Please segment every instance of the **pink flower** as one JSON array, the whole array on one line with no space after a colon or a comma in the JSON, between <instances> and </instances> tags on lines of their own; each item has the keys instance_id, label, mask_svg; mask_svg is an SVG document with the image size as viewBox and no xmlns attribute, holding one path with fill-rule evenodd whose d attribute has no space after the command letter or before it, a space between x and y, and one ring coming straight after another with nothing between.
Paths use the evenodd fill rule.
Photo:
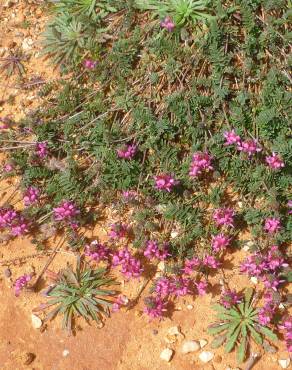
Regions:
<instances>
[{"instance_id":1,"label":"pink flower","mask_svg":"<svg viewBox=\"0 0 292 370\"><path fill-rule=\"evenodd\" d=\"M280 330L283 330L284 332L284 337L286 344L287 350L290 354L292 351L292 317L291 315L287 315L282 319L282 323L278 326Z\"/></svg>"},{"instance_id":2,"label":"pink flower","mask_svg":"<svg viewBox=\"0 0 292 370\"><path fill-rule=\"evenodd\" d=\"M190 288L191 280L188 278L178 277L174 277L172 282L173 286L173 294L178 297L180 296L184 296L190 293Z\"/></svg>"},{"instance_id":3,"label":"pink flower","mask_svg":"<svg viewBox=\"0 0 292 370\"><path fill-rule=\"evenodd\" d=\"M198 291L198 294L201 295L205 295L207 290L208 284L206 281L201 281L197 283L195 283L195 284Z\"/></svg>"},{"instance_id":4,"label":"pink flower","mask_svg":"<svg viewBox=\"0 0 292 370\"><path fill-rule=\"evenodd\" d=\"M156 258L160 260L164 260L171 254L169 254L167 245L165 243L163 246L159 247L157 242L155 241L148 241L146 245L146 249L144 251L144 256L149 259L151 259Z\"/></svg>"},{"instance_id":5,"label":"pink flower","mask_svg":"<svg viewBox=\"0 0 292 370\"><path fill-rule=\"evenodd\" d=\"M258 144L257 140L248 140L240 142L239 142L237 146L238 150L244 152L248 154L248 156L251 156L258 152L259 152L262 150L258 145Z\"/></svg>"},{"instance_id":6,"label":"pink flower","mask_svg":"<svg viewBox=\"0 0 292 370\"><path fill-rule=\"evenodd\" d=\"M14 221L11 226L11 234L14 236L20 236L28 232L28 226L27 222L24 218L23 216L19 215L15 223Z\"/></svg>"},{"instance_id":7,"label":"pink flower","mask_svg":"<svg viewBox=\"0 0 292 370\"><path fill-rule=\"evenodd\" d=\"M23 198L25 206L29 206L32 204L37 202L39 198L40 192L38 188L31 186L26 191Z\"/></svg>"},{"instance_id":8,"label":"pink flower","mask_svg":"<svg viewBox=\"0 0 292 370\"><path fill-rule=\"evenodd\" d=\"M177 182L171 175L166 174L162 174L154 177L156 190L157 189L162 190L167 190L165 191L170 192L173 188L174 186L178 184L178 180Z\"/></svg>"},{"instance_id":9,"label":"pink flower","mask_svg":"<svg viewBox=\"0 0 292 370\"><path fill-rule=\"evenodd\" d=\"M143 269L141 265L141 262L132 256L127 247L123 249L118 251L113 255L112 260L112 265L115 266L121 265L121 273L125 275L128 279L132 277L136 278L140 277L143 271Z\"/></svg>"},{"instance_id":10,"label":"pink flower","mask_svg":"<svg viewBox=\"0 0 292 370\"><path fill-rule=\"evenodd\" d=\"M120 239L126 237L128 232L129 232L129 228L127 225L120 223L116 223L112 225L111 224L111 229L109 233L109 236L113 239Z\"/></svg>"},{"instance_id":11,"label":"pink flower","mask_svg":"<svg viewBox=\"0 0 292 370\"><path fill-rule=\"evenodd\" d=\"M74 203L70 201L62 201L60 205L57 207L53 209L56 221L70 221L81 212L76 208L76 207Z\"/></svg>"},{"instance_id":12,"label":"pink flower","mask_svg":"<svg viewBox=\"0 0 292 370\"><path fill-rule=\"evenodd\" d=\"M97 61L96 61L89 59L85 59L83 62L83 64L86 69L93 70L97 65Z\"/></svg>"},{"instance_id":13,"label":"pink flower","mask_svg":"<svg viewBox=\"0 0 292 370\"><path fill-rule=\"evenodd\" d=\"M117 154L119 158L128 159L133 159L137 151L137 146L135 145L126 145L119 149L117 150Z\"/></svg>"},{"instance_id":14,"label":"pink flower","mask_svg":"<svg viewBox=\"0 0 292 370\"><path fill-rule=\"evenodd\" d=\"M199 258L195 257L189 260L187 259L184 266L183 272L188 275L191 275L195 269L197 269L201 266L202 262Z\"/></svg>"},{"instance_id":15,"label":"pink flower","mask_svg":"<svg viewBox=\"0 0 292 370\"><path fill-rule=\"evenodd\" d=\"M37 156L42 159L46 157L48 154L48 143L46 142L41 142L37 143L35 147L36 153Z\"/></svg>"},{"instance_id":16,"label":"pink flower","mask_svg":"<svg viewBox=\"0 0 292 370\"><path fill-rule=\"evenodd\" d=\"M270 234L272 234L278 232L281 228L281 224L279 219L277 218L267 218L265 221L264 230Z\"/></svg>"},{"instance_id":17,"label":"pink flower","mask_svg":"<svg viewBox=\"0 0 292 370\"><path fill-rule=\"evenodd\" d=\"M145 306L144 308L144 312L152 319L158 318L161 319L165 311L167 311L166 307L167 303L162 297L158 296L149 296L144 299Z\"/></svg>"},{"instance_id":18,"label":"pink flower","mask_svg":"<svg viewBox=\"0 0 292 370\"><path fill-rule=\"evenodd\" d=\"M213 218L217 225L218 226L227 226L234 227L234 219L235 213L233 209L229 208L219 208L214 211Z\"/></svg>"},{"instance_id":19,"label":"pink flower","mask_svg":"<svg viewBox=\"0 0 292 370\"><path fill-rule=\"evenodd\" d=\"M216 269L222 264L217 260L216 259L214 256L210 255L206 255L204 259L203 258L203 263L205 267Z\"/></svg>"},{"instance_id":20,"label":"pink flower","mask_svg":"<svg viewBox=\"0 0 292 370\"><path fill-rule=\"evenodd\" d=\"M115 312L119 311L122 306L126 306L127 305L129 301L127 297L126 296L121 294L121 295L118 296L112 306L112 312Z\"/></svg>"},{"instance_id":21,"label":"pink flower","mask_svg":"<svg viewBox=\"0 0 292 370\"><path fill-rule=\"evenodd\" d=\"M0 208L0 229L9 229L10 232L12 236L20 236L27 232L28 232L28 223L26 219L19 213L21 212L16 211L12 208Z\"/></svg>"},{"instance_id":22,"label":"pink flower","mask_svg":"<svg viewBox=\"0 0 292 370\"><path fill-rule=\"evenodd\" d=\"M230 239L222 233L215 236L212 236L212 247L213 251L217 253L223 251L221 250L225 250L228 245L229 247Z\"/></svg>"},{"instance_id":23,"label":"pink flower","mask_svg":"<svg viewBox=\"0 0 292 370\"><path fill-rule=\"evenodd\" d=\"M242 298L237 292L233 290L233 291L228 289L223 291L220 299L220 303L226 308L229 309L234 305L240 303Z\"/></svg>"},{"instance_id":24,"label":"pink flower","mask_svg":"<svg viewBox=\"0 0 292 370\"><path fill-rule=\"evenodd\" d=\"M174 30L175 26L174 22L172 20L169 16L166 16L162 22L161 20L160 26L165 29L169 32L172 32Z\"/></svg>"},{"instance_id":25,"label":"pink flower","mask_svg":"<svg viewBox=\"0 0 292 370\"><path fill-rule=\"evenodd\" d=\"M14 169L13 165L8 163L9 164L4 165L3 169L4 171L4 172L8 173L13 171Z\"/></svg>"},{"instance_id":26,"label":"pink flower","mask_svg":"<svg viewBox=\"0 0 292 370\"><path fill-rule=\"evenodd\" d=\"M271 320L272 320L275 313L275 307L272 305L266 305L260 309L258 315L258 320L261 325L265 326L269 324L270 324Z\"/></svg>"},{"instance_id":27,"label":"pink flower","mask_svg":"<svg viewBox=\"0 0 292 370\"><path fill-rule=\"evenodd\" d=\"M280 156L273 152L271 156L267 156L265 160L266 160L266 162L269 166L271 169L275 170L282 169L280 168L284 167L284 163Z\"/></svg>"},{"instance_id":28,"label":"pink flower","mask_svg":"<svg viewBox=\"0 0 292 370\"><path fill-rule=\"evenodd\" d=\"M136 199L138 199L138 195L136 191L132 190L126 190L128 191L123 191L122 194L123 198L128 201L138 200Z\"/></svg>"},{"instance_id":29,"label":"pink flower","mask_svg":"<svg viewBox=\"0 0 292 370\"><path fill-rule=\"evenodd\" d=\"M203 171L206 172L210 170L214 170L211 164L212 158L212 156L206 152L198 152L193 154L193 156L189 174L192 177L197 177L197 176L202 174Z\"/></svg>"},{"instance_id":30,"label":"pink flower","mask_svg":"<svg viewBox=\"0 0 292 370\"><path fill-rule=\"evenodd\" d=\"M171 279L166 277L162 277L157 279L154 285L154 292L158 295L162 297L166 297L173 293L174 289L173 283Z\"/></svg>"},{"instance_id":31,"label":"pink flower","mask_svg":"<svg viewBox=\"0 0 292 370\"><path fill-rule=\"evenodd\" d=\"M90 244L85 246L85 255L89 257L93 260L97 262L104 261L108 261L108 258L109 260L111 250L106 246L100 243L96 240L95 240L90 243Z\"/></svg>"},{"instance_id":32,"label":"pink flower","mask_svg":"<svg viewBox=\"0 0 292 370\"><path fill-rule=\"evenodd\" d=\"M15 296L19 296L22 289L26 286L27 286L28 282L31 280L32 276L27 274L25 274L16 279L14 286Z\"/></svg>"},{"instance_id":33,"label":"pink flower","mask_svg":"<svg viewBox=\"0 0 292 370\"><path fill-rule=\"evenodd\" d=\"M225 139L226 139L226 143L223 145L227 146L228 145L239 144L241 140L240 137L241 136L236 135L235 130L233 129L230 131L228 131L223 134Z\"/></svg>"}]
</instances>

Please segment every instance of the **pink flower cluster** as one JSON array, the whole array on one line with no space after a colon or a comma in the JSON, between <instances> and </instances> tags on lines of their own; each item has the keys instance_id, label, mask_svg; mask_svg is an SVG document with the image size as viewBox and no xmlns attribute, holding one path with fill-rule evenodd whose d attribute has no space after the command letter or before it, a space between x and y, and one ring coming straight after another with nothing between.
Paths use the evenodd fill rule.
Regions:
<instances>
[{"instance_id":1,"label":"pink flower cluster","mask_svg":"<svg viewBox=\"0 0 292 370\"><path fill-rule=\"evenodd\" d=\"M271 156L267 156L265 160L266 160L266 162L269 166L270 168L274 170L278 170L284 167L285 166L283 161L280 156L273 152Z\"/></svg>"},{"instance_id":2,"label":"pink flower cluster","mask_svg":"<svg viewBox=\"0 0 292 370\"><path fill-rule=\"evenodd\" d=\"M95 61L91 59L85 59L83 62L84 67L89 70L93 70L97 65L97 61Z\"/></svg>"},{"instance_id":3,"label":"pink flower cluster","mask_svg":"<svg viewBox=\"0 0 292 370\"><path fill-rule=\"evenodd\" d=\"M130 144L123 146L122 148L117 150L117 154L119 158L128 159L128 160L133 159L137 151L137 146L135 145L128 145Z\"/></svg>"},{"instance_id":4,"label":"pink flower cluster","mask_svg":"<svg viewBox=\"0 0 292 370\"><path fill-rule=\"evenodd\" d=\"M111 227L109 234L109 236L113 239L120 239L126 237L128 232L129 232L129 228L127 225L120 223L114 223L116 224L112 224Z\"/></svg>"},{"instance_id":5,"label":"pink flower cluster","mask_svg":"<svg viewBox=\"0 0 292 370\"><path fill-rule=\"evenodd\" d=\"M14 166L12 164L8 163L4 165L3 170L4 172L9 173L13 171L14 170Z\"/></svg>"},{"instance_id":6,"label":"pink flower cluster","mask_svg":"<svg viewBox=\"0 0 292 370\"><path fill-rule=\"evenodd\" d=\"M206 152L197 152L193 154L193 155L191 164L189 174L192 177L196 177L200 175L204 172L208 172L209 170L213 170L213 166L211 164L212 160L212 156Z\"/></svg>"},{"instance_id":7,"label":"pink flower cluster","mask_svg":"<svg viewBox=\"0 0 292 370\"><path fill-rule=\"evenodd\" d=\"M216 209L213 214L213 218L215 222L217 225L218 226L234 227L234 219L235 213L233 209L231 208L218 208L220 209Z\"/></svg>"},{"instance_id":8,"label":"pink flower cluster","mask_svg":"<svg viewBox=\"0 0 292 370\"><path fill-rule=\"evenodd\" d=\"M25 206L29 206L37 202L39 199L40 192L38 188L31 186L25 191L24 198L23 198Z\"/></svg>"},{"instance_id":9,"label":"pink flower cluster","mask_svg":"<svg viewBox=\"0 0 292 370\"><path fill-rule=\"evenodd\" d=\"M236 145L238 150L248 154L249 158L250 157L258 152L261 152L262 150L258 145L258 144L257 140L252 139L244 141L242 141L239 135L238 136L233 128L231 131L227 131L223 133L224 138L226 139L225 146L234 145ZM274 152L273 151L271 156L266 156L265 160L269 167L273 170L278 170L284 167L285 166L283 161L279 155Z\"/></svg>"},{"instance_id":10,"label":"pink flower cluster","mask_svg":"<svg viewBox=\"0 0 292 370\"><path fill-rule=\"evenodd\" d=\"M32 276L27 274L25 274L16 279L14 286L15 296L19 296L21 291L29 282L32 278Z\"/></svg>"},{"instance_id":11,"label":"pink flower cluster","mask_svg":"<svg viewBox=\"0 0 292 370\"><path fill-rule=\"evenodd\" d=\"M212 248L215 253L218 253L225 250L229 245L230 243L230 238L229 238L225 235L222 233L219 234L215 236L212 236Z\"/></svg>"},{"instance_id":12,"label":"pink flower cluster","mask_svg":"<svg viewBox=\"0 0 292 370\"><path fill-rule=\"evenodd\" d=\"M290 353L292 353L292 316L290 315L287 316L282 319L281 325L280 323L279 328L281 330L283 330L284 334L284 338L286 343L287 351Z\"/></svg>"},{"instance_id":13,"label":"pink flower cluster","mask_svg":"<svg viewBox=\"0 0 292 370\"><path fill-rule=\"evenodd\" d=\"M273 234L277 232L281 229L281 224L280 219L276 218L268 218L265 220L264 229L265 231L270 234Z\"/></svg>"},{"instance_id":14,"label":"pink flower cluster","mask_svg":"<svg viewBox=\"0 0 292 370\"><path fill-rule=\"evenodd\" d=\"M85 246L85 255L89 257L93 260L97 262L104 261L108 261L108 260L110 256L111 252L110 248L109 248L103 244L100 243L96 240L95 240L90 243L90 244Z\"/></svg>"},{"instance_id":15,"label":"pink flower cluster","mask_svg":"<svg viewBox=\"0 0 292 370\"><path fill-rule=\"evenodd\" d=\"M12 208L0 208L0 230L8 229L10 232L12 236L20 236L28 232L28 223L22 215L17 211Z\"/></svg>"},{"instance_id":16,"label":"pink flower cluster","mask_svg":"<svg viewBox=\"0 0 292 370\"><path fill-rule=\"evenodd\" d=\"M167 301L160 296L149 296L144 299L145 306L144 308L144 312L151 318L149 319L154 319L158 318L161 319L164 314L167 310L166 308L167 304Z\"/></svg>"},{"instance_id":17,"label":"pink flower cluster","mask_svg":"<svg viewBox=\"0 0 292 370\"><path fill-rule=\"evenodd\" d=\"M162 174L154 177L155 183L155 188L159 190L164 190L170 193L174 186L176 186L179 182L172 177L171 175L167 174Z\"/></svg>"},{"instance_id":18,"label":"pink flower cluster","mask_svg":"<svg viewBox=\"0 0 292 370\"><path fill-rule=\"evenodd\" d=\"M48 154L48 143L46 142L40 142L35 145L35 152L38 157L42 159L46 157Z\"/></svg>"},{"instance_id":19,"label":"pink flower cluster","mask_svg":"<svg viewBox=\"0 0 292 370\"><path fill-rule=\"evenodd\" d=\"M72 221L80 212L72 201L69 201L63 200L59 206L53 209L54 213L55 220L58 221Z\"/></svg>"},{"instance_id":20,"label":"pink flower cluster","mask_svg":"<svg viewBox=\"0 0 292 370\"><path fill-rule=\"evenodd\" d=\"M223 291L220 298L220 302L225 308L229 309L234 305L240 303L242 299L242 296L240 295L234 290L226 289L228 290L223 290Z\"/></svg>"},{"instance_id":21,"label":"pink flower cluster","mask_svg":"<svg viewBox=\"0 0 292 370\"><path fill-rule=\"evenodd\" d=\"M172 32L174 30L175 26L174 22L172 20L169 16L166 16L163 21L162 20L160 24L161 28L162 28L166 29L168 32Z\"/></svg>"},{"instance_id":22,"label":"pink flower cluster","mask_svg":"<svg viewBox=\"0 0 292 370\"><path fill-rule=\"evenodd\" d=\"M278 247L279 246L272 246L269 251L265 254L257 252L247 257L243 263L241 264L240 271L249 275L250 276L255 276L261 278L266 288L277 290L279 285L283 282L278 276L282 268L288 267L288 265L285 261Z\"/></svg>"},{"instance_id":23,"label":"pink flower cluster","mask_svg":"<svg viewBox=\"0 0 292 370\"><path fill-rule=\"evenodd\" d=\"M217 258L211 255L207 255L202 259L197 258L199 257L195 257L191 259L186 259L185 262L183 270L184 275L185 274L190 275L195 271L197 271L203 269L217 269L221 264Z\"/></svg>"},{"instance_id":24,"label":"pink flower cluster","mask_svg":"<svg viewBox=\"0 0 292 370\"><path fill-rule=\"evenodd\" d=\"M143 269L139 260L132 256L130 252L126 246L125 248L118 251L112 256L112 265L115 266L121 266L121 273L123 273L128 279L132 277L136 278L140 277L143 271Z\"/></svg>"},{"instance_id":25,"label":"pink flower cluster","mask_svg":"<svg viewBox=\"0 0 292 370\"><path fill-rule=\"evenodd\" d=\"M157 242L155 241L149 241L146 243L146 247L144 251L144 256L150 260L156 258L160 260L164 260L169 256L170 256L168 249L168 247L165 243L163 246L159 247Z\"/></svg>"}]
</instances>

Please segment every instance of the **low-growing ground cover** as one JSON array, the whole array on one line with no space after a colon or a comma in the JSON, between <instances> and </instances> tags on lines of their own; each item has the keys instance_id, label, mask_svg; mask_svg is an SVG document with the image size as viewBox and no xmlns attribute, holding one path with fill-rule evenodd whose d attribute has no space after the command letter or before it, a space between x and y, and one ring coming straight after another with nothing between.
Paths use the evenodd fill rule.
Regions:
<instances>
[{"instance_id":1,"label":"low-growing ground cover","mask_svg":"<svg viewBox=\"0 0 292 370\"><path fill-rule=\"evenodd\" d=\"M238 272L261 282L248 325L244 326L237 315L232 326L220 339L229 352L239 343L239 360L245 359L250 337L261 345L265 336L275 339L274 331L282 330L291 351L291 319L288 315L290 297L287 293L287 285L291 279L288 250L291 234L291 149L289 51L289 20L291 8L288 2L258 1L151 1L102 2L69 0L58 2L53 8L53 15L44 37L44 51L66 73L64 80L44 86L40 93L44 103L18 124L3 119L1 149L10 154L3 168L3 180L16 175L21 177L22 205L14 204L12 196L1 208L0 219L3 241L30 233L38 251L45 251L51 237L61 233L72 251L82 256L93 269L101 263L109 271L119 270L126 280L145 278L150 287L149 294L145 298L144 312L153 320L169 315L174 304L180 297L204 295L211 287L211 277L222 269L223 277L225 256L241 248L249 248L249 254L241 261ZM242 291L231 290L224 278L218 297L222 306L222 320L245 311ZM103 218L105 207L113 207L119 217L108 229L109 241L105 243L86 237L83 230ZM131 303L123 294L111 300L113 312L124 306L133 307L140 297L140 292ZM26 286L38 287L30 275L24 275L15 281L16 295ZM94 316L82 306L73 305L71 315ZM249 233L250 243L242 242L241 233ZM77 299L72 287L70 303ZM62 289L57 285L63 283L55 279L55 289ZM90 291L86 299L95 299ZM163 271L155 275L157 266Z\"/></svg>"}]
</instances>

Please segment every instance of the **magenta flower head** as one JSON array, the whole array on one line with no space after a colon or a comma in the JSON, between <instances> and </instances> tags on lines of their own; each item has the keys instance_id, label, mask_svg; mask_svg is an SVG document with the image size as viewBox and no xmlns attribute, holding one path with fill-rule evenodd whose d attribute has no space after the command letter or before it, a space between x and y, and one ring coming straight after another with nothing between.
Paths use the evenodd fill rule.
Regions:
<instances>
[{"instance_id":1,"label":"magenta flower head","mask_svg":"<svg viewBox=\"0 0 292 370\"><path fill-rule=\"evenodd\" d=\"M16 279L15 284L14 282L14 286L15 296L17 297L19 296L21 291L29 282L32 278L32 276L27 274L25 274Z\"/></svg>"},{"instance_id":2,"label":"magenta flower head","mask_svg":"<svg viewBox=\"0 0 292 370\"><path fill-rule=\"evenodd\" d=\"M258 320L261 325L265 326L269 324L270 324L271 320L272 320L275 313L275 308L273 305L267 304L259 310L258 316Z\"/></svg>"},{"instance_id":3,"label":"magenta flower head","mask_svg":"<svg viewBox=\"0 0 292 370\"><path fill-rule=\"evenodd\" d=\"M240 137L241 136L236 135L235 130L233 129L230 131L224 132L224 137L226 140L225 144L224 145L226 146L230 145L239 144L241 140Z\"/></svg>"},{"instance_id":4,"label":"magenta flower head","mask_svg":"<svg viewBox=\"0 0 292 370\"><path fill-rule=\"evenodd\" d=\"M175 277L172 282L173 288L173 293L176 297L185 296L190 293L191 278L177 277Z\"/></svg>"},{"instance_id":5,"label":"magenta flower head","mask_svg":"<svg viewBox=\"0 0 292 370\"><path fill-rule=\"evenodd\" d=\"M202 261L197 257L195 257L191 259L187 259L185 262L185 264L183 269L183 273L187 275L191 275L194 271L200 268L202 264Z\"/></svg>"},{"instance_id":6,"label":"magenta flower head","mask_svg":"<svg viewBox=\"0 0 292 370\"><path fill-rule=\"evenodd\" d=\"M23 198L25 206L29 206L37 202L38 202L40 193L39 189L35 187L31 186L25 191L24 198Z\"/></svg>"},{"instance_id":7,"label":"magenta flower head","mask_svg":"<svg viewBox=\"0 0 292 370\"><path fill-rule=\"evenodd\" d=\"M278 326L280 330L282 330L284 333L284 338L286 343L287 351L290 353L292 353L292 316L290 315L286 315L288 316L283 317L281 324Z\"/></svg>"},{"instance_id":8,"label":"magenta flower head","mask_svg":"<svg viewBox=\"0 0 292 370\"><path fill-rule=\"evenodd\" d=\"M38 142L40 143L36 143L35 148L35 152L38 157L42 159L46 157L48 154L48 143L46 142Z\"/></svg>"},{"instance_id":9,"label":"magenta flower head","mask_svg":"<svg viewBox=\"0 0 292 370\"><path fill-rule=\"evenodd\" d=\"M208 283L205 281L201 281L197 283L197 281L195 284L199 295L201 295L201 296L206 294L208 286Z\"/></svg>"},{"instance_id":10,"label":"magenta flower head","mask_svg":"<svg viewBox=\"0 0 292 370\"><path fill-rule=\"evenodd\" d=\"M210 255L206 255L203 260L203 265L208 268L217 269L221 264L214 256Z\"/></svg>"},{"instance_id":11,"label":"magenta flower head","mask_svg":"<svg viewBox=\"0 0 292 370\"><path fill-rule=\"evenodd\" d=\"M281 223L279 219L277 218L268 218L265 220L264 229L265 231L270 234L273 234L277 232L281 229Z\"/></svg>"},{"instance_id":12,"label":"magenta flower head","mask_svg":"<svg viewBox=\"0 0 292 370\"><path fill-rule=\"evenodd\" d=\"M141 265L141 262L131 255L130 251L129 251L127 247L116 252L112 257L112 266L121 266L121 273L125 275L128 279L132 277L136 278L140 277L143 271L143 269Z\"/></svg>"},{"instance_id":13,"label":"magenta flower head","mask_svg":"<svg viewBox=\"0 0 292 370\"><path fill-rule=\"evenodd\" d=\"M247 141L243 141L239 142L237 146L238 150L248 154L249 157L253 155L262 150L258 145L258 144L257 140L245 140Z\"/></svg>"},{"instance_id":14,"label":"magenta flower head","mask_svg":"<svg viewBox=\"0 0 292 370\"><path fill-rule=\"evenodd\" d=\"M87 69L91 70L95 69L95 68L97 65L97 61L96 61L89 59L85 59L83 62L83 66Z\"/></svg>"},{"instance_id":15,"label":"magenta flower head","mask_svg":"<svg viewBox=\"0 0 292 370\"><path fill-rule=\"evenodd\" d=\"M129 304L129 298L128 300L127 296L120 294L116 299L112 306L112 312L116 312L119 311L122 306L127 306L128 302Z\"/></svg>"},{"instance_id":16,"label":"magenta flower head","mask_svg":"<svg viewBox=\"0 0 292 370\"><path fill-rule=\"evenodd\" d=\"M272 170L278 170L284 167L285 166L283 161L280 156L273 152L271 156L268 156L265 158L266 162Z\"/></svg>"},{"instance_id":17,"label":"magenta flower head","mask_svg":"<svg viewBox=\"0 0 292 370\"><path fill-rule=\"evenodd\" d=\"M179 182L172 177L171 175L166 174L162 174L154 177L156 190L157 189L160 190L164 190L170 193L174 186L176 186Z\"/></svg>"},{"instance_id":18,"label":"magenta flower head","mask_svg":"<svg viewBox=\"0 0 292 370\"><path fill-rule=\"evenodd\" d=\"M233 209L229 208L218 208L220 209L216 209L213 214L213 218L215 222L217 225L218 226L234 227L234 219L235 213Z\"/></svg>"},{"instance_id":19,"label":"magenta flower head","mask_svg":"<svg viewBox=\"0 0 292 370\"><path fill-rule=\"evenodd\" d=\"M108 261L111 252L109 248L106 246L100 243L96 240L95 240L90 243L90 244L85 246L85 255L89 257L90 259L95 261L97 262L104 261Z\"/></svg>"},{"instance_id":20,"label":"magenta flower head","mask_svg":"<svg viewBox=\"0 0 292 370\"><path fill-rule=\"evenodd\" d=\"M228 237L221 233L222 234L215 235L217 236L212 236L212 247L213 251L217 253L222 251L226 249L227 246L229 246L230 240Z\"/></svg>"},{"instance_id":21,"label":"magenta flower head","mask_svg":"<svg viewBox=\"0 0 292 370\"><path fill-rule=\"evenodd\" d=\"M173 283L171 279L166 277L161 277L157 279L154 284L154 292L158 295L162 297L166 297L172 294L174 290L174 288Z\"/></svg>"},{"instance_id":22,"label":"magenta flower head","mask_svg":"<svg viewBox=\"0 0 292 370\"><path fill-rule=\"evenodd\" d=\"M220 300L220 302L225 308L230 309L232 306L241 302L242 298L236 291L228 289L223 291Z\"/></svg>"},{"instance_id":23,"label":"magenta flower head","mask_svg":"<svg viewBox=\"0 0 292 370\"><path fill-rule=\"evenodd\" d=\"M127 236L128 231L129 233L129 228L127 225L120 223L114 223L116 224L112 224L111 227L109 234L109 236L113 239L121 239Z\"/></svg>"},{"instance_id":24,"label":"magenta flower head","mask_svg":"<svg viewBox=\"0 0 292 370\"><path fill-rule=\"evenodd\" d=\"M149 241L146 243L146 247L144 251L144 256L150 260L156 258L160 260L164 260L170 255L168 249L168 247L165 243L163 246L159 247L157 241Z\"/></svg>"},{"instance_id":25,"label":"magenta flower head","mask_svg":"<svg viewBox=\"0 0 292 370\"><path fill-rule=\"evenodd\" d=\"M73 221L71 220L81 212L76 208L75 204L71 201L62 201L60 205L57 207L53 209L56 222L57 221Z\"/></svg>"},{"instance_id":26,"label":"magenta flower head","mask_svg":"<svg viewBox=\"0 0 292 370\"><path fill-rule=\"evenodd\" d=\"M167 16L161 21L160 25L162 29L163 28L167 30L168 32L172 32L174 30L175 26L174 22L172 20L169 16Z\"/></svg>"},{"instance_id":27,"label":"magenta flower head","mask_svg":"<svg viewBox=\"0 0 292 370\"><path fill-rule=\"evenodd\" d=\"M26 219L21 215L19 211L16 211L12 208L0 208L0 230L3 229L8 229L10 232L12 236L20 236L28 232L28 223Z\"/></svg>"},{"instance_id":28,"label":"magenta flower head","mask_svg":"<svg viewBox=\"0 0 292 370\"><path fill-rule=\"evenodd\" d=\"M8 163L9 164L5 164L3 168L3 171L7 173L9 173L13 171L14 169L13 165Z\"/></svg>"},{"instance_id":29,"label":"magenta flower head","mask_svg":"<svg viewBox=\"0 0 292 370\"><path fill-rule=\"evenodd\" d=\"M212 158L212 156L206 152L198 152L193 154L192 160L190 168L189 175L192 177L196 177L204 172L208 172L209 170L213 170L213 168L211 164Z\"/></svg>"},{"instance_id":30,"label":"magenta flower head","mask_svg":"<svg viewBox=\"0 0 292 370\"><path fill-rule=\"evenodd\" d=\"M149 296L144 299L145 307L144 306L144 311L150 318L151 319L157 319L155 318L161 319L166 311L167 311L166 307L167 303L162 297L158 296Z\"/></svg>"},{"instance_id":31,"label":"magenta flower head","mask_svg":"<svg viewBox=\"0 0 292 370\"><path fill-rule=\"evenodd\" d=\"M129 144L122 147L122 148L117 150L117 154L119 158L127 159L128 160L133 159L137 151L137 146L135 145L131 145Z\"/></svg>"}]
</instances>

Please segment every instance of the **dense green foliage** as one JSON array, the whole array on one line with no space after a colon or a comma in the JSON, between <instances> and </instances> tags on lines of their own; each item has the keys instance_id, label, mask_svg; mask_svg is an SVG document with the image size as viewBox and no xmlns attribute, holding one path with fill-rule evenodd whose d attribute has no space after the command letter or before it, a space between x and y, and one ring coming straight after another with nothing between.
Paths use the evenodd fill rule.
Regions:
<instances>
[{"instance_id":1,"label":"dense green foliage","mask_svg":"<svg viewBox=\"0 0 292 370\"><path fill-rule=\"evenodd\" d=\"M290 61L289 46L290 31L286 26L291 14L291 7L287 1L253 0L212 1L207 10L214 16L210 19L203 19L199 28L191 21L184 21L185 26L177 28L171 33L161 28L158 19L138 9L134 1L105 1L82 1L64 0L55 7L56 14L46 33L47 52L67 70L71 70L75 77L53 86L45 86L40 93L44 98L44 105L22 122L22 127L30 126L38 141L47 141L50 149L50 160L38 161L24 150L15 151L12 155L26 187L32 185L41 187L53 206L63 199L72 199L81 207L116 203L122 215L127 207L121 200L121 191L131 189L139 191L140 199L134 206L136 246L140 245L154 232L159 232L161 239L169 239L171 230L176 229L179 237L171 239L172 250L183 256L191 256L202 244L207 248L211 235L216 229L210 221L213 209L234 202L237 215L237 227L250 226L257 243L262 245L262 220L269 216L280 216L284 228L275 237L275 242L288 242L292 229L292 222L288 219L286 205L291 193L291 165L292 161L290 77L288 71ZM277 152L284 159L285 168L272 172L266 164L261 153L250 159L224 144L223 132L232 128L244 138L258 138L266 153ZM214 158L215 171L199 179L191 179L188 174L192 153L207 150ZM161 173L171 173L181 183L170 193L155 190L153 177ZM116 152L124 143L134 143L139 148L136 156L129 161L118 158ZM81 60L90 57L97 61L96 68L80 73ZM234 198L241 202L241 206L236 205ZM44 208L41 212L45 214L50 210Z\"/></svg>"}]
</instances>

